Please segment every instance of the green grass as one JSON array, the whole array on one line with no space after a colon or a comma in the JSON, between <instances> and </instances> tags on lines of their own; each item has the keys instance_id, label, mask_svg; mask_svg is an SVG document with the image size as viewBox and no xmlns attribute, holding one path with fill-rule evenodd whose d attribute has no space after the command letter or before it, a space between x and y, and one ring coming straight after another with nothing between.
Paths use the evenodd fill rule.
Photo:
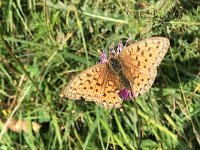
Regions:
<instances>
[{"instance_id":1,"label":"green grass","mask_svg":"<svg viewBox=\"0 0 200 150\"><path fill-rule=\"evenodd\" d=\"M93 1L89 0L83 1L77 0L65 1L37 1L33 0L27 1L17 1L7 0L0 2L0 33L2 37L0 43L0 149L4 150L21 149L92 149L194 149L198 149L200 144L200 29L200 3L192 0L184 1L166 0L156 1L142 1L138 2L129 0L120 1L102 0ZM98 106L94 102L76 101L60 98L60 94L71 78L83 70L99 61L99 54L102 48L107 49L112 45L116 46L121 39L125 41L129 37L135 41L153 36L164 36L170 39L171 47L158 69L158 75L151 89L144 95L136 98L135 102L123 102L124 112L115 109L108 110ZM22 132L17 133L10 130L5 130L3 123L11 119L25 119L30 123L28 133ZM39 122L42 126L40 131L36 133L31 129L31 122Z\"/></svg>"}]
</instances>

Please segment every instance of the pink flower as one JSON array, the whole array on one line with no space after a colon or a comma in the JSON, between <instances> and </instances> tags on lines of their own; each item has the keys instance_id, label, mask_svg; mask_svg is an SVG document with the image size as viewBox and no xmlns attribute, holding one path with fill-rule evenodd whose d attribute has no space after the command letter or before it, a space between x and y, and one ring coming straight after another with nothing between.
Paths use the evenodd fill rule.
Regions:
<instances>
[{"instance_id":1,"label":"pink flower","mask_svg":"<svg viewBox=\"0 0 200 150\"><path fill-rule=\"evenodd\" d=\"M123 100L127 100L126 101L134 98L134 93L129 90L125 88L121 90L120 90L119 94L118 92L119 97L123 99Z\"/></svg>"},{"instance_id":2,"label":"pink flower","mask_svg":"<svg viewBox=\"0 0 200 150\"><path fill-rule=\"evenodd\" d=\"M108 59L106 54L103 48L102 51L102 52L100 56L100 63L108 63Z\"/></svg>"}]
</instances>

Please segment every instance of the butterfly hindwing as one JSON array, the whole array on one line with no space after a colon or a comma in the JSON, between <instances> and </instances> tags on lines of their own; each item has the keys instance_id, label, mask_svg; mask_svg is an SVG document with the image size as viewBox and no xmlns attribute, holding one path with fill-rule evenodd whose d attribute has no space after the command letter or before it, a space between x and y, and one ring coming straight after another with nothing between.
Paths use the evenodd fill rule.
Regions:
<instances>
[{"instance_id":1,"label":"butterfly hindwing","mask_svg":"<svg viewBox=\"0 0 200 150\"><path fill-rule=\"evenodd\" d=\"M113 107L117 108L121 107L122 99L119 97L118 93L121 88L122 88L120 84L119 78L112 70L108 68L107 73L107 78L105 80L105 87L103 88L101 100L102 100L104 106L107 107L111 108Z\"/></svg>"}]
</instances>

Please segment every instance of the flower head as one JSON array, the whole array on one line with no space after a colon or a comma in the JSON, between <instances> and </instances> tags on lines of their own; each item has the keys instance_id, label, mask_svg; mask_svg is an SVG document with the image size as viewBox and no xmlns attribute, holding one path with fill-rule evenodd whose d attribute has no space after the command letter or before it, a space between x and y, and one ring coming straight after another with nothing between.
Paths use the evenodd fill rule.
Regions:
<instances>
[{"instance_id":1,"label":"flower head","mask_svg":"<svg viewBox=\"0 0 200 150\"><path fill-rule=\"evenodd\" d=\"M125 47L122 42L121 40L118 44L118 45L117 49L112 48L114 47L110 48L109 47L108 53L108 57L112 57L116 55L118 55L122 52ZM106 54L103 48L102 51L100 55L100 63L108 63L108 59Z\"/></svg>"},{"instance_id":2,"label":"flower head","mask_svg":"<svg viewBox=\"0 0 200 150\"><path fill-rule=\"evenodd\" d=\"M124 100L126 100L126 101L134 98L135 97L134 93L129 90L125 88L121 90L120 91L118 94L120 97L121 98Z\"/></svg>"},{"instance_id":3,"label":"flower head","mask_svg":"<svg viewBox=\"0 0 200 150\"><path fill-rule=\"evenodd\" d=\"M123 44L121 40L118 45L117 52L118 55L123 49Z\"/></svg>"},{"instance_id":4,"label":"flower head","mask_svg":"<svg viewBox=\"0 0 200 150\"><path fill-rule=\"evenodd\" d=\"M102 51L102 52L100 56L100 62L103 63L108 63L108 59L106 54L103 48Z\"/></svg>"}]
</instances>

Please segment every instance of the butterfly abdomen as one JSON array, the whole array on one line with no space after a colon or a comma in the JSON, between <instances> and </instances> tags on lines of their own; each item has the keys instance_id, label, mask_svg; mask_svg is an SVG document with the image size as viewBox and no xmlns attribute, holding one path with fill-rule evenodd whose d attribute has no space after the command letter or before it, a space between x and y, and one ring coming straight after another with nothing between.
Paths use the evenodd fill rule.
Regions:
<instances>
[{"instance_id":1,"label":"butterfly abdomen","mask_svg":"<svg viewBox=\"0 0 200 150\"><path fill-rule=\"evenodd\" d=\"M114 58L110 58L109 65L112 69L119 77L122 84L126 89L130 90L131 88L131 86L129 81L125 75L122 68L121 64L118 59Z\"/></svg>"}]
</instances>

